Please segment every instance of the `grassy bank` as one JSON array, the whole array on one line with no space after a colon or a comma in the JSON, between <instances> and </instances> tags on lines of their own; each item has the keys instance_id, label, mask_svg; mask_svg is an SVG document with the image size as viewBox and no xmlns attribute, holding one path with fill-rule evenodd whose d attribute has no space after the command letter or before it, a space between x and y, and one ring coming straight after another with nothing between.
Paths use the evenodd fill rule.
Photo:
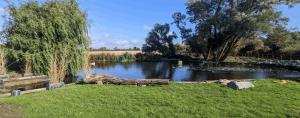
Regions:
<instances>
[{"instance_id":1,"label":"grassy bank","mask_svg":"<svg viewBox=\"0 0 300 118\"><path fill-rule=\"evenodd\" d=\"M26 117L41 117L45 118L60 117L69 117L73 118L80 117L159 117L244 117L300 117L300 83L291 81L287 84L282 84L274 82L276 80L261 80L254 83L257 87L246 90L233 90L217 84L172 84L168 86L141 87L129 86L121 86L105 85L101 86L93 85L70 85L62 89L33 94L17 97L0 98L0 115L8 115L12 113L18 115L22 115ZM7 112L1 112L7 108Z\"/></svg>"}]
</instances>

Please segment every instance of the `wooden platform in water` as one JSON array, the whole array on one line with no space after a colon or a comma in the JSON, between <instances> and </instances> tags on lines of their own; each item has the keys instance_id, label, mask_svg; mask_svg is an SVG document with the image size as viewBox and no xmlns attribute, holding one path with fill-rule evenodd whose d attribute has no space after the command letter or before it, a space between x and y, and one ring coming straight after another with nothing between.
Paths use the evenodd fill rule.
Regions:
<instances>
[{"instance_id":1,"label":"wooden platform in water","mask_svg":"<svg viewBox=\"0 0 300 118\"><path fill-rule=\"evenodd\" d=\"M49 80L47 76L33 76L29 77L25 77L12 79L4 79L0 80L0 88L3 88L12 90L16 89L23 90L27 90L39 88L45 87L49 82Z\"/></svg>"}]
</instances>

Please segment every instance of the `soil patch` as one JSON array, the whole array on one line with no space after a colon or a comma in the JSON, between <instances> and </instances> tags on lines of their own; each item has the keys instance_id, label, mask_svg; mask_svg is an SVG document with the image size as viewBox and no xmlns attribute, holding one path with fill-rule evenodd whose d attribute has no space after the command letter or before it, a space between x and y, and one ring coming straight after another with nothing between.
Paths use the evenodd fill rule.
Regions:
<instances>
[{"instance_id":1,"label":"soil patch","mask_svg":"<svg viewBox=\"0 0 300 118\"><path fill-rule=\"evenodd\" d=\"M18 111L19 109L18 107L11 105L4 104L0 104L0 118L23 118L23 115Z\"/></svg>"}]
</instances>

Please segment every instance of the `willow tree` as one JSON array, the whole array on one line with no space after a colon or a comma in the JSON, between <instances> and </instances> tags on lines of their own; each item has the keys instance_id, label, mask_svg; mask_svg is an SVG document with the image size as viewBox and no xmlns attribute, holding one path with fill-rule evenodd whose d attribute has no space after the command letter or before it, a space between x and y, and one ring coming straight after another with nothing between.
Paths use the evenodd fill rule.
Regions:
<instances>
[{"instance_id":1,"label":"willow tree","mask_svg":"<svg viewBox=\"0 0 300 118\"><path fill-rule=\"evenodd\" d=\"M214 61L221 61L225 59L231 51L241 39L247 39L255 35L270 32L274 26L283 25L288 19L281 17L281 12L275 10L275 6L285 0L190 0L187 4L187 14L180 13L176 13L173 15L174 21L181 33L182 37L189 46L194 53L202 54L205 60Z\"/></svg>"},{"instance_id":2,"label":"willow tree","mask_svg":"<svg viewBox=\"0 0 300 118\"><path fill-rule=\"evenodd\" d=\"M5 29L6 46L10 55L9 57L21 65L26 65L31 64L33 73L43 74L47 74L50 67L53 55L57 55L56 57L59 65L61 60L66 59L66 66L67 74L74 74L84 66L84 60L89 47L89 42L87 26L86 14L80 10L79 6L76 0L48 0L44 2L31 1L14 5L15 4L9 4L9 14ZM67 53L63 52L67 51Z\"/></svg>"}]
</instances>

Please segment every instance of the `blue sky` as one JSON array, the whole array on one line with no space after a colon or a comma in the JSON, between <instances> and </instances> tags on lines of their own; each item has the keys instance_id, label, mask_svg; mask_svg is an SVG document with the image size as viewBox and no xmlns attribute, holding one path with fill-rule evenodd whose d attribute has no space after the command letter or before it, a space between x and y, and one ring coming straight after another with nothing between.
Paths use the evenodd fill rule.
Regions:
<instances>
[{"instance_id":1,"label":"blue sky","mask_svg":"<svg viewBox=\"0 0 300 118\"><path fill-rule=\"evenodd\" d=\"M87 12L88 16L89 26L89 34L92 40L91 46L94 48L98 48L104 46L111 48L117 47L120 48L141 47L147 34L155 23L168 23L172 22L171 14L177 11L185 12L185 5L184 7L185 0L78 0L80 5L81 9ZM278 10L282 11L285 16L290 18L290 22L288 27L296 27L300 28L300 4L292 8L288 8L287 6L279 6ZM0 3L0 14L2 15L6 13L4 9L5 3L1 0ZM4 24L3 23L3 19L0 19L0 25Z\"/></svg>"}]
</instances>

